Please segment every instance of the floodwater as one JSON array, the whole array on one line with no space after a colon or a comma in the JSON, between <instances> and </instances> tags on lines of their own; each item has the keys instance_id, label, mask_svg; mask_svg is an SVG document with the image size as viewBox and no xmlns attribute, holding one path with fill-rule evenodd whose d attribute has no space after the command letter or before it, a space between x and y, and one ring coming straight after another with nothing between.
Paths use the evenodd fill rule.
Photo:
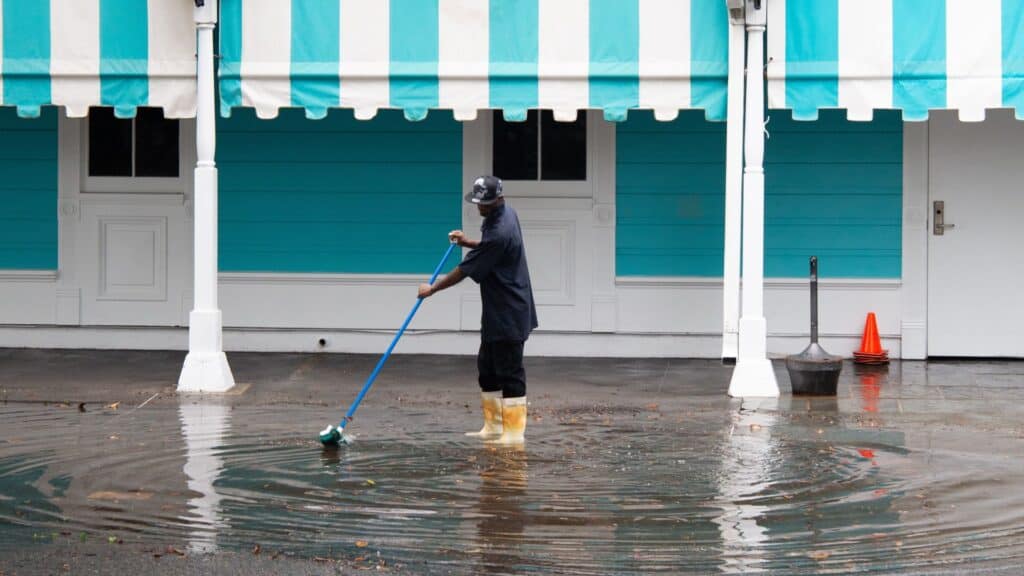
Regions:
<instances>
[{"instance_id":1,"label":"floodwater","mask_svg":"<svg viewBox=\"0 0 1024 576\"><path fill-rule=\"evenodd\" d=\"M718 394L668 401L639 397L615 409L605 400L579 403L534 399L524 449L492 448L460 433L478 425L475 409L409 403L366 409L350 428L358 437L353 445L326 452L315 439L317 431L340 414L337 408L296 403L256 404L196 397L158 397L144 406L15 402L0 403L0 549L92 541L138 543L187 555L225 550L342 561L351 566L423 573L493 574L552 573L598 574L799 572L956 573L970 569L1011 570L1024 560L1024 440L1018 411L1007 414L991 402L926 398L894 398L878 391L879 380L868 377L838 399L731 401Z\"/></svg>"}]
</instances>

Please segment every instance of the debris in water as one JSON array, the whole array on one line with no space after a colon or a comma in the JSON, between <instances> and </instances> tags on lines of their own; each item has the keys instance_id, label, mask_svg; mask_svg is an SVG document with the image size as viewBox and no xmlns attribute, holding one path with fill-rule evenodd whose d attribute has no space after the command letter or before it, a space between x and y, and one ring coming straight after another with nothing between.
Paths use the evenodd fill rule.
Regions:
<instances>
[{"instance_id":1,"label":"debris in water","mask_svg":"<svg viewBox=\"0 0 1024 576\"><path fill-rule=\"evenodd\" d=\"M166 554L172 554L180 556L185 556L185 552L169 544L166 549Z\"/></svg>"},{"instance_id":2,"label":"debris in water","mask_svg":"<svg viewBox=\"0 0 1024 576\"><path fill-rule=\"evenodd\" d=\"M135 491L128 492L110 491L99 491L88 494L88 499L93 500L121 501L122 500L147 500L151 498L153 494L151 492Z\"/></svg>"},{"instance_id":3,"label":"debris in water","mask_svg":"<svg viewBox=\"0 0 1024 576\"><path fill-rule=\"evenodd\" d=\"M371 487L376 485L376 483L374 480L370 479L366 479L365 482L366 485L371 486Z\"/></svg>"},{"instance_id":4,"label":"debris in water","mask_svg":"<svg viewBox=\"0 0 1024 576\"><path fill-rule=\"evenodd\" d=\"M859 449L858 452L863 458L869 459L873 459L875 456L873 450L867 449Z\"/></svg>"},{"instance_id":5,"label":"debris in water","mask_svg":"<svg viewBox=\"0 0 1024 576\"><path fill-rule=\"evenodd\" d=\"M364 540L357 540L355 543L356 547L361 548L367 547L368 546L368 542Z\"/></svg>"},{"instance_id":6,"label":"debris in water","mask_svg":"<svg viewBox=\"0 0 1024 576\"><path fill-rule=\"evenodd\" d=\"M80 402L78 405L78 411L81 412L86 412L85 405L85 403L84 402Z\"/></svg>"},{"instance_id":7,"label":"debris in water","mask_svg":"<svg viewBox=\"0 0 1024 576\"><path fill-rule=\"evenodd\" d=\"M257 544L252 548L252 553L255 555L259 555L261 551L261 545Z\"/></svg>"},{"instance_id":8,"label":"debris in water","mask_svg":"<svg viewBox=\"0 0 1024 576\"><path fill-rule=\"evenodd\" d=\"M120 402L118 401L107 405L106 408L116 410L118 409Z\"/></svg>"},{"instance_id":9,"label":"debris in water","mask_svg":"<svg viewBox=\"0 0 1024 576\"><path fill-rule=\"evenodd\" d=\"M830 556L832 552L826 551L812 551L807 554L808 557L814 560L818 561L822 561L827 560Z\"/></svg>"}]
</instances>

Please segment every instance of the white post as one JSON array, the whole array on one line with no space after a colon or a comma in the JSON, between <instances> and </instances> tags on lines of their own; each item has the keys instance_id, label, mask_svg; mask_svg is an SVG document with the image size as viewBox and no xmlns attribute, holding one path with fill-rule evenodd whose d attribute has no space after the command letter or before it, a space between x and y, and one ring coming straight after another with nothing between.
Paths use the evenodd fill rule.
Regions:
<instances>
[{"instance_id":1,"label":"white post","mask_svg":"<svg viewBox=\"0 0 1024 576\"><path fill-rule=\"evenodd\" d=\"M178 392L225 392L234 386L234 380L222 346L222 321L217 299L218 266L217 251L217 170L215 164L215 120L213 34L217 19L217 0L205 0L205 6L195 8L198 42L197 112L196 127L197 165L195 170L194 203L194 306L189 319L189 348L179 380Z\"/></svg>"},{"instance_id":2,"label":"white post","mask_svg":"<svg viewBox=\"0 0 1024 576\"><path fill-rule=\"evenodd\" d=\"M730 22L729 37L728 97L726 153L724 265L723 270L723 330L721 358L725 359L737 359L740 305L740 250L742 215L743 136L744 104L744 66L745 62L744 43L745 30L743 20Z\"/></svg>"},{"instance_id":3,"label":"white post","mask_svg":"<svg viewBox=\"0 0 1024 576\"><path fill-rule=\"evenodd\" d=\"M764 50L763 43L766 24L766 10L762 0L746 0L747 54L745 138L745 165L743 186L742 285L742 314L739 326L739 354L728 392L733 397L774 397L780 395L771 362L767 357L767 328L763 310L764 245Z\"/></svg>"}]
</instances>

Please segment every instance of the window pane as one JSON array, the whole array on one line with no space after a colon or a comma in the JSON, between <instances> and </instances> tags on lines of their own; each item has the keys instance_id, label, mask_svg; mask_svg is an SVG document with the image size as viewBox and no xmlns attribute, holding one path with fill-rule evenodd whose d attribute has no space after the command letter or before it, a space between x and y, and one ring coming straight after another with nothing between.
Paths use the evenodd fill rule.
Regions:
<instances>
[{"instance_id":1,"label":"window pane","mask_svg":"<svg viewBox=\"0 0 1024 576\"><path fill-rule=\"evenodd\" d=\"M132 176L131 163L132 120L115 118L112 108L92 108L89 117L89 159L88 176L105 177L111 176L120 177L128 177Z\"/></svg>"},{"instance_id":2,"label":"window pane","mask_svg":"<svg viewBox=\"0 0 1024 576\"><path fill-rule=\"evenodd\" d=\"M538 136L538 120L536 111L530 110L526 122L506 122L503 117L501 111L494 111L493 132L493 175L505 180L536 180L538 172L537 140Z\"/></svg>"},{"instance_id":3,"label":"window pane","mask_svg":"<svg viewBox=\"0 0 1024 576\"><path fill-rule=\"evenodd\" d=\"M136 119L136 170L135 175L141 177L179 177L179 128L177 120L164 119L162 110L157 108L139 108Z\"/></svg>"},{"instance_id":4,"label":"window pane","mask_svg":"<svg viewBox=\"0 0 1024 576\"><path fill-rule=\"evenodd\" d=\"M586 180L587 163L586 136L586 116L584 111L578 112L575 122L556 122L550 110L545 110L541 117L541 154L542 180Z\"/></svg>"}]
</instances>

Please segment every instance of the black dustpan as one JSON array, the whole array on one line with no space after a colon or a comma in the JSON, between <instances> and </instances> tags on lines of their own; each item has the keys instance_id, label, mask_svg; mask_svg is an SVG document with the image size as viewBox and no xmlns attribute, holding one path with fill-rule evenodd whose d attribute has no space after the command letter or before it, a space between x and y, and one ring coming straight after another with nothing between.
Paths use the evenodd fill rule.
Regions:
<instances>
[{"instance_id":1,"label":"black dustpan","mask_svg":"<svg viewBox=\"0 0 1024 576\"><path fill-rule=\"evenodd\" d=\"M786 360L786 366L789 373L793 395L807 395L834 396L837 392L837 385L842 366L842 358L828 354L818 343L817 258L812 256L810 260L811 336L811 342L800 354L788 356Z\"/></svg>"}]
</instances>

